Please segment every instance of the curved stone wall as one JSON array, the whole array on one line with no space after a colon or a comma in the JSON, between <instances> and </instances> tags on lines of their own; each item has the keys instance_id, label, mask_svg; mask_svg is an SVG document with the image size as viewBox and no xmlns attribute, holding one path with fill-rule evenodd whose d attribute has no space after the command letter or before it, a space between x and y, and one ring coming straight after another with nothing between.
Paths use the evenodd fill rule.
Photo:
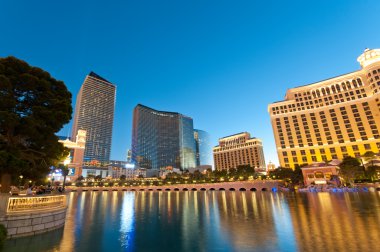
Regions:
<instances>
[{"instance_id":1,"label":"curved stone wall","mask_svg":"<svg viewBox=\"0 0 380 252\"><path fill-rule=\"evenodd\" d=\"M8 238L13 238L33 235L50 231L64 226L65 222L67 205L66 207L66 195L53 196L46 195L42 196L22 197L15 197L4 194L0 196L0 224L3 224L6 228L8 232Z\"/></svg>"},{"instance_id":2,"label":"curved stone wall","mask_svg":"<svg viewBox=\"0 0 380 252\"><path fill-rule=\"evenodd\" d=\"M0 217L0 223L6 227L8 231L8 238L12 238L33 235L50 231L64 226L66 213L66 208L64 209L46 212L32 213L28 214L8 215Z\"/></svg>"}]
</instances>

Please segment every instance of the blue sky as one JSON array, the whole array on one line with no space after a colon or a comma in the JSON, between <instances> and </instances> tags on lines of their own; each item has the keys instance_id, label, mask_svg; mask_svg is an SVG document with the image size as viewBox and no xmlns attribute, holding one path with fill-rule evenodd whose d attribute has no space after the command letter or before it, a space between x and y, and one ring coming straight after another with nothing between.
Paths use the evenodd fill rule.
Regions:
<instances>
[{"instance_id":1,"label":"blue sky","mask_svg":"<svg viewBox=\"0 0 380 252\"><path fill-rule=\"evenodd\" d=\"M212 137L212 145L217 145L218 138L240 132L247 131L263 140L266 161L278 162L273 135L267 108L269 103L283 99L288 88L310 83L360 69L356 59L366 47L380 48L380 1L337 0L333 1L194 1L52 1L48 0L34 1L4 1L0 2L0 57L13 55L50 72L55 79L63 80L73 94L73 102L86 75L92 70L117 85L117 95L111 159L123 160L131 142L132 111L135 105L140 103L159 110L180 112L193 118L195 127L209 132ZM71 128L70 123L59 134L67 135Z\"/></svg>"}]
</instances>

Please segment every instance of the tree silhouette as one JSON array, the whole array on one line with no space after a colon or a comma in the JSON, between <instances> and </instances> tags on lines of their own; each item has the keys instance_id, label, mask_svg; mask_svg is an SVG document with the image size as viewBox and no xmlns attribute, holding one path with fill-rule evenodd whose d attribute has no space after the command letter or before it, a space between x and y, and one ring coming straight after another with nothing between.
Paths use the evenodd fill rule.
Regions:
<instances>
[{"instance_id":1,"label":"tree silhouette","mask_svg":"<svg viewBox=\"0 0 380 252\"><path fill-rule=\"evenodd\" d=\"M340 173L341 175L345 180L346 181L350 183L353 183L355 178L359 175L363 173L363 170L361 166L361 162L358 159L348 156L341 161L343 162L339 164L340 169Z\"/></svg>"},{"instance_id":2,"label":"tree silhouette","mask_svg":"<svg viewBox=\"0 0 380 252\"><path fill-rule=\"evenodd\" d=\"M8 57L0 59L0 172L1 176L6 175L14 180L21 174L26 178L36 180L45 176L49 171L49 167L57 164L68 154L68 150L59 142L55 133L59 131L63 125L70 121L72 112L71 101L71 94L62 81L58 81L51 77L49 73L39 68L30 66L25 62L14 57Z\"/></svg>"}]
</instances>

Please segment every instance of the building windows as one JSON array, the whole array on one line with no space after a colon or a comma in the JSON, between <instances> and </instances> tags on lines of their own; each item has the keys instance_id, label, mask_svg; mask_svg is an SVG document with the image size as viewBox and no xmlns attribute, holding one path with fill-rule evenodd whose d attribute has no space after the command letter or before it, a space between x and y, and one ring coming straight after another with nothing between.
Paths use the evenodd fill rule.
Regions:
<instances>
[{"instance_id":1,"label":"building windows","mask_svg":"<svg viewBox=\"0 0 380 252\"><path fill-rule=\"evenodd\" d=\"M368 79L362 79L358 77L353 77L355 73L350 74L347 78L340 76L337 83L334 79L311 86L298 87L292 96L293 89L289 89L290 95L287 94L287 99L286 103L275 104L276 107L282 107L290 112L294 104L294 111L301 111L296 114L288 114L286 118L275 118L281 120L282 124L274 124L278 121L273 120L275 130L278 134L277 143L279 149L281 143L281 148L295 148L296 146L300 148L299 152L295 149L289 150L288 154L291 158L296 157L304 163L308 160L314 162L324 160L327 158L340 159L348 155L357 155L362 151L379 151L379 145L375 142L380 142L380 124L376 116L380 113L380 99L374 96L372 101L369 92L367 98L367 88L373 92L379 89L377 82L380 84L380 73L376 70L374 74L372 69ZM350 153L347 150L347 143L349 142ZM279 153L280 159L286 156ZM292 166L299 162L289 163ZM318 107L318 111L313 109ZM376 150L375 143L378 147ZM270 114L272 117L272 109ZM359 142L367 141L363 143Z\"/></svg>"}]
</instances>

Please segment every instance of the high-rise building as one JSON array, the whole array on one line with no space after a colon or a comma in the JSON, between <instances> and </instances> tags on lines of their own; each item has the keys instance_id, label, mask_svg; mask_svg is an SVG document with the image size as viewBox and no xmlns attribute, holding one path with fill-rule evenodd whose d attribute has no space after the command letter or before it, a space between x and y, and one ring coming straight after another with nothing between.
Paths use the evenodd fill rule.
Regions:
<instances>
[{"instance_id":1,"label":"high-rise building","mask_svg":"<svg viewBox=\"0 0 380 252\"><path fill-rule=\"evenodd\" d=\"M210 142L210 138L209 134L205 131L197 129L194 129L194 136L196 147L196 165L199 166L207 165L211 165L213 164L212 157L212 147Z\"/></svg>"},{"instance_id":2,"label":"high-rise building","mask_svg":"<svg viewBox=\"0 0 380 252\"><path fill-rule=\"evenodd\" d=\"M213 150L214 162L216 170L229 169L244 165L248 165L258 171L265 170L265 162L262 143L260 139L256 138L252 138L248 132L243 132L237 134L225 137L219 139L219 145L214 147Z\"/></svg>"},{"instance_id":3,"label":"high-rise building","mask_svg":"<svg viewBox=\"0 0 380 252\"><path fill-rule=\"evenodd\" d=\"M86 76L86 77L77 96L72 133L72 139L74 139L76 133L80 130L87 130L86 143L84 157L85 162L97 161L100 162L107 162L110 158L114 112L116 93L116 86L93 72Z\"/></svg>"},{"instance_id":4,"label":"high-rise building","mask_svg":"<svg viewBox=\"0 0 380 252\"><path fill-rule=\"evenodd\" d=\"M126 160L127 162L131 163L132 159L132 150L131 149L127 149Z\"/></svg>"},{"instance_id":5,"label":"high-rise building","mask_svg":"<svg viewBox=\"0 0 380 252\"><path fill-rule=\"evenodd\" d=\"M268 109L270 114L280 166L293 168L297 165L306 164L334 159L342 159L346 156L354 156L358 157L369 151L378 153L380 149L380 104L379 100L380 88L380 49L371 50L367 49L357 59L361 66L360 70L322 81L290 89L286 93L285 100L271 104Z\"/></svg>"},{"instance_id":6,"label":"high-rise building","mask_svg":"<svg viewBox=\"0 0 380 252\"><path fill-rule=\"evenodd\" d=\"M160 111L139 104L135 107L133 115L132 150L132 162L141 167L149 169L159 169L168 167L184 169L192 168L196 166L196 154L194 137L193 120L189 117L179 113Z\"/></svg>"}]
</instances>

